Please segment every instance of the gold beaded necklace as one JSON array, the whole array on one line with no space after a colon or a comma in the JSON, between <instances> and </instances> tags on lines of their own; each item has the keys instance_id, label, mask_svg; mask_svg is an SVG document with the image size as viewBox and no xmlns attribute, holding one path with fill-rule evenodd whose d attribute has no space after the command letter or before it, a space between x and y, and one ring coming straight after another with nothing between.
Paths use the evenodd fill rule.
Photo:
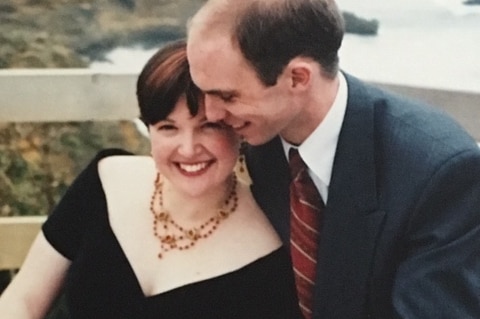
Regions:
<instances>
[{"instance_id":1,"label":"gold beaded necklace","mask_svg":"<svg viewBox=\"0 0 480 319\"><path fill-rule=\"evenodd\" d=\"M174 249L183 250L187 250L195 245L198 240L207 238L217 229L220 223L236 210L238 205L237 184L237 178L235 174L232 175L232 181L229 194L222 207L218 210L216 214L197 227L190 228L186 228L180 225L173 219L171 215L163 206L163 184L158 173L154 183L155 188L150 201L150 210L153 216L153 230L154 236L158 238L160 242L160 251L157 258L163 258L164 253ZM158 198L159 213L155 208L155 202Z\"/></svg>"}]
</instances>

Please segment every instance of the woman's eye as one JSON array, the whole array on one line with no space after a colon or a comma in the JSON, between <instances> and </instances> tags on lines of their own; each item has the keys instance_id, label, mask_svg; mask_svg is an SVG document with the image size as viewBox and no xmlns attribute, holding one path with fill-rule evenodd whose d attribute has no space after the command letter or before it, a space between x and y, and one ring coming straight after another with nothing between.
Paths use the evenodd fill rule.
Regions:
<instances>
[{"instance_id":1,"label":"woman's eye","mask_svg":"<svg viewBox=\"0 0 480 319\"><path fill-rule=\"evenodd\" d=\"M164 131L173 130L177 128L173 125L169 124L162 124L157 127L157 130L166 130Z\"/></svg>"}]
</instances>

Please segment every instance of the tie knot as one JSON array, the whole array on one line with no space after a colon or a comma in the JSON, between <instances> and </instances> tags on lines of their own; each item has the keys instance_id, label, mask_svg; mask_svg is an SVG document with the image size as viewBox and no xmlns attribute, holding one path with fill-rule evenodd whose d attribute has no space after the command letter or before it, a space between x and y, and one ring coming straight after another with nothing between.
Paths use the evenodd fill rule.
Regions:
<instances>
[{"instance_id":1,"label":"tie knot","mask_svg":"<svg viewBox=\"0 0 480 319\"><path fill-rule=\"evenodd\" d=\"M296 149L292 147L289 151L289 164L291 173L293 180L302 170L306 170L307 167L300 155L297 149Z\"/></svg>"}]
</instances>

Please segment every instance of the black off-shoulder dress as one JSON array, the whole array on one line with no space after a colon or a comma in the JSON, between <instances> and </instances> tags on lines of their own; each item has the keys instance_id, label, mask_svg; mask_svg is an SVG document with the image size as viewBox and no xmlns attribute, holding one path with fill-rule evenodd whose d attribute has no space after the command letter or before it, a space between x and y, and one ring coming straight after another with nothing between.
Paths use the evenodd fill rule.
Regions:
<instances>
[{"instance_id":1,"label":"black off-shoulder dress","mask_svg":"<svg viewBox=\"0 0 480 319\"><path fill-rule=\"evenodd\" d=\"M192 318L217 319L241 318L250 319L290 319L301 318L297 304L292 272L287 251L283 247L235 271L206 280L190 284L153 296L144 296L134 273L109 224L106 201L98 173L97 166L98 161L106 156L131 154L120 149L107 149L99 153L73 183L43 226L42 230L49 243L60 253L72 261L65 283L64 293L71 318L78 319L147 319L151 318L168 319Z\"/></svg>"}]
</instances>

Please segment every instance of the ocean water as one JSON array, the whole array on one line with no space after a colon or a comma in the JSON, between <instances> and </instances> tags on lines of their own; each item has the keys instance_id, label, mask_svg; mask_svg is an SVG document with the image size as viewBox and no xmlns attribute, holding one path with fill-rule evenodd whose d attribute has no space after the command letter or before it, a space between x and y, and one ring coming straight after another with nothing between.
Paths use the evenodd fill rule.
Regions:
<instances>
[{"instance_id":1,"label":"ocean water","mask_svg":"<svg viewBox=\"0 0 480 319\"><path fill-rule=\"evenodd\" d=\"M408 85L480 92L480 6L467 6L462 4L462 0L336 0L341 10L350 11L361 17L380 20L379 34L375 36L346 35L340 52L340 64L342 69L365 80ZM144 50L138 46L133 48L117 48L107 55L108 61L92 63L90 68L98 70L121 70L133 72L139 72L144 64L156 50Z\"/></svg>"},{"instance_id":2,"label":"ocean water","mask_svg":"<svg viewBox=\"0 0 480 319\"><path fill-rule=\"evenodd\" d=\"M346 71L368 80L419 86L480 92L480 6L467 6L462 4L462 0L391 0L387 1L373 0L356 1L352 0L338 0L337 3L342 10L351 11L363 17L379 19L380 24L378 36L370 37L347 34L340 51L341 66Z\"/></svg>"}]
</instances>

